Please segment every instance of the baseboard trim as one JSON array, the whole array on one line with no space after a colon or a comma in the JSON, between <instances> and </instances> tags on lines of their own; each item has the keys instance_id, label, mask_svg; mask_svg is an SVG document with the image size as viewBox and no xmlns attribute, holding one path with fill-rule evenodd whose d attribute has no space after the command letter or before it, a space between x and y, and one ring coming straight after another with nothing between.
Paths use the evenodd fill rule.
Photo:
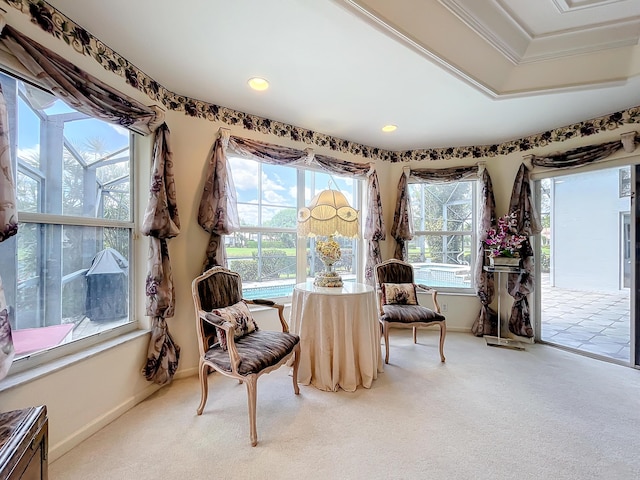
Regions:
<instances>
[{"instance_id":1,"label":"baseboard trim","mask_svg":"<svg viewBox=\"0 0 640 480\"><path fill-rule=\"evenodd\" d=\"M161 388L161 386L155 384L151 384L142 391L126 400L116 407L97 418L83 428L66 438L56 444L49 447L49 462L52 462L66 453L112 422Z\"/></svg>"}]
</instances>

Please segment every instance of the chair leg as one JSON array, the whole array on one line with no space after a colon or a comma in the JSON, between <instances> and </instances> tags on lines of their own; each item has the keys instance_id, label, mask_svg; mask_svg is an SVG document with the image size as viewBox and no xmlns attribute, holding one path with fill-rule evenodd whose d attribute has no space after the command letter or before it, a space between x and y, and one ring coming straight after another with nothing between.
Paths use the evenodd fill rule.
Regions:
<instances>
[{"instance_id":1,"label":"chair leg","mask_svg":"<svg viewBox=\"0 0 640 480\"><path fill-rule=\"evenodd\" d=\"M199 367L199 377L201 389L201 399L200 404L197 410L197 415L201 415L204 409L208 396L208 378L209 368L201 359Z\"/></svg>"},{"instance_id":2,"label":"chair leg","mask_svg":"<svg viewBox=\"0 0 640 480\"><path fill-rule=\"evenodd\" d=\"M417 328L415 327L413 327L413 343L416 344L417 342Z\"/></svg>"},{"instance_id":3,"label":"chair leg","mask_svg":"<svg viewBox=\"0 0 640 480\"><path fill-rule=\"evenodd\" d=\"M445 338L446 336L446 325L444 322L440 323L440 336L439 349L441 360L441 362L445 362L445 357L443 351Z\"/></svg>"},{"instance_id":4,"label":"chair leg","mask_svg":"<svg viewBox=\"0 0 640 480\"><path fill-rule=\"evenodd\" d=\"M294 393L299 396L298 376L298 371L300 358L300 354L299 345L298 345L294 354L293 371L292 375L293 381Z\"/></svg>"},{"instance_id":5,"label":"chair leg","mask_svg":"<svg viewBox=\"0 0 640 480\"><path fill-rule=\"evenodd\" d=\"M258 442L257 438L256 415L257 391L257 376L251 376L246 378L245 384L246 384L248 399L249 420L250 426L250 433L251 445L255 447Z\"/></svg>"},{"instance_id":6,"label":"chair leg","mask_svg":"<svg viewBox=\"0 0 640 480\"><path fill-rule=\"evenodd\" d=\"M389 364L389 326L385 323L383 323L383 330L385 342L385 364Z\"/></svg>"}]
</instances>

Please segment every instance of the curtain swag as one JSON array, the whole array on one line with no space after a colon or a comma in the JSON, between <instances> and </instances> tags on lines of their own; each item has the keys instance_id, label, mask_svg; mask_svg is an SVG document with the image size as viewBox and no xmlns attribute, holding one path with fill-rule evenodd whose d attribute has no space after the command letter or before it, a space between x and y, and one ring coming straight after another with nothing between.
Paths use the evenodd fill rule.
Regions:
<instances>
[{"instance_id":1,"label":"curtain swag","mask_svg":"<svg viewBox=\"0 0 640 480\"><path fill-rule=\"evenodd\" d=\"M0 42L30 73L40 84L77 110L91 116L129 129L143 135L148 135L163 122L164 111L158 106L149 107L121 93L95 77L81 70L57 54L32 40L8 25L4 25L0 38Z\"/></svg>"},{"instance_id":2,"label":"curtain swag","mask_svg":"<svg viewBox=\"0 0 640 480\"><path fill-rule=\"evenodd\" d=\"M408 191L408 184L424 182L435 183L446 183L467 180L478 179L481 186L480 214L479 229L474 276L476 292L481 302L481 308L479 314L472 327L472 331L476 336L489 335L495 332L497 327L497 314L489 307L495 294L494 278L493 273L484 271L484 245L487 229L496 226L495 201L491 179L483 163L477 165L440 169L404 169L398 184L397 202L391 234L396 240L395 259L408 260L406 242L413 238L413 233L410 202Z\"/></svg>"},{"instance_id":3,"label":"curtain swag","mask_svg":"<svg viewBox=\"0 0 640 480\"><path fill-rule=\"evenodd\" d=\"M541 167L552 168L572 168L605 159L614 153L622 149L629 154L635 150L635 143L640 140L635 132L628 132L622 135L620 140L594 145L581 147L564 152L545 156L538 156L534 155L526 156L525 159L530 160L532 165Z\"/></svg>"},{"instance_id":4,"label":"curtain swag","mask_svg":"<svg viewBox=\"0 0 640 480\"><path fill-rule=\"evenodd\" d=\"M413 223L411 217L410 196L409 198L408 185L411 183L427 182L432 183L445 183L474 178L478 176L479 168L477 164L473 166L448 168L444 169L413 169L405 168L400 178L397 189L397 199L393 225L391 231L391 235L396 241L396 245L394 253L394 258L406 261L408 260L408 253L406 243L413 238Z\"/></svg>"},{"instance_id":5,"label":"curtain swag","mask_svg":"<svg viewBox=\"0 0 640 480\"><path fill-rule=\"evenodd\" d=\"M372 164L362 164L344 161L321 155L315 155L311 149L302 150L229 135L228 129L220 129L220 135L214 144L210 158L203 195L201 199L198 220L201 226L207 231L211 233L211 237L205 260L204 270L216 265L226 265L226 255L221 237L239 229L239 223L232 175L227 163L227 150L245 158L253 159L261 162L278 165L310 164L314 163L324 170L332 173L367 178L369 202L367 208L364 236L369 242L365 272L365 282L373 286L373 267L381 261L379 242L385 238L382 208L377 175ZM226 137L226 144L222 141Z\"/></svg>"}]
</instances>

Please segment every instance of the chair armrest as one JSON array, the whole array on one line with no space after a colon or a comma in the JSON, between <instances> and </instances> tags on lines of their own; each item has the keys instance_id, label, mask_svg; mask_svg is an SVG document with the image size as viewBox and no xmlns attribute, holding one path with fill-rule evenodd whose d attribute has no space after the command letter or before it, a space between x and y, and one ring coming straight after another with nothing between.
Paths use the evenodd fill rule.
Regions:
<instances>
[{"instance_id":1,"label":"chair armrest","mask_svg":"<svg viewBox=\"0 0 640 480\"><path fill-rule=\"evenodd\" d=\"M427 293L431 292L432 296L432 300L434 305L434 309L437 313L441 313L440 306L437 299L438 291L435 289L426 285L422 284L416 284L416 290L422 293Z\"/></svg>"},{"instance_id":2,"label":"chair armrest","mask_svg":"<svg viewBox=\"0 0 640 480\"><path fill-rule=\"evenodd\" d=\"M227 352L229 355L233 374L237 374L238 367L241 362L241 358L235 345L235 325L221 317L210 312L206 312L202 310L199 310L199 317L204 321L214 326L222 329L225 331L227 347Z\"/></svg>"},{"instance_id":3,"label":"chair armrest","mask_svg":"<svg viewBox=\"0 0 640 480\"><path fill-rule=\"evenodd\" d=\"M199 317L204 321L216 327L223 329L227 335L227 336L235 334L235 325L221 317L210 312L199 310Z\"/></svg>"},{"instance_id":4,"label":"chair armrest","mask_svg":"<svg viewBox=\"0 0 640 480\"><path fill-rule=\"evenodd\" d=\"M275 302L271 300L267 299L256 299L252 300L244 300L246 303L251 304L261 305L268 306L274 306Z\"/></svg>"},{"instance_id":5,"label":"chair armrest","mask_svg":"<svg viewBox=\"0 0 640 480\"><path fill-rule=\"evenodd\" d=\"M289 331L289 327L284 317L284 305L276 303L271 300L265 299L243 300L249 305L255 305L264 306L277 309L278 313L279 320L282 328L282 331L288 333Z\"/></svg>"}]
</instances>

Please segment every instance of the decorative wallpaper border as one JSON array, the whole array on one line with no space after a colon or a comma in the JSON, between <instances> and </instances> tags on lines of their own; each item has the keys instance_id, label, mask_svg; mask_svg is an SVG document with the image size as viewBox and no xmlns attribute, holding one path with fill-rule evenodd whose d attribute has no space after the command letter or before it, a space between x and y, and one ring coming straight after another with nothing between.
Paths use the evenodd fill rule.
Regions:
<instances>
[{"instance_id":1,"label":"decorative wallpaper border","mask_svg":"<svg viewBox=\"0 0 640 480\"><path fill-rule=\"evenodd\" d=\"M274 135L305 143L329 148L333 151L353 154L361 157L396 162L492 157L519 151L523 152L555 142L592 135L628 124L640 123L640 105L623 111L547 131L520 139L493 145L470 146L399 151L392 151L366 146L313 131L176 94L168 90L125 59L87 31L59 12L43 0L3 0L9 5L30 16L31 21L53 36L66 43L79 53L91 57L105 69L125 78L128 83L168 109L182 111L189 116L222 122L231 126L240 126L247 130Z\"/></svg>"}]
</instances>

